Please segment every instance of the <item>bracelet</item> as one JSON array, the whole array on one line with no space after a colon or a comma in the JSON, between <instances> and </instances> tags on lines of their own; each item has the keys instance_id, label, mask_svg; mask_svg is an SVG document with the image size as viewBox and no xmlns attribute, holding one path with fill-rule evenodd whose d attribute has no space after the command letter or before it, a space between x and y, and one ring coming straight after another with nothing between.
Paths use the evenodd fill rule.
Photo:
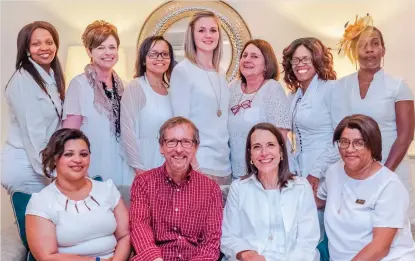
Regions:
<instances>
[{"instance_id":1,"label":"bracelet","mask_svg":"<svg viewBox=\"0 0 415 261\"><path fill-rule=\"evenodd\" d=\"M101 261L101 258L100 257L96 257L95 260L96 261Z\"/></svg>"}]
</instances>

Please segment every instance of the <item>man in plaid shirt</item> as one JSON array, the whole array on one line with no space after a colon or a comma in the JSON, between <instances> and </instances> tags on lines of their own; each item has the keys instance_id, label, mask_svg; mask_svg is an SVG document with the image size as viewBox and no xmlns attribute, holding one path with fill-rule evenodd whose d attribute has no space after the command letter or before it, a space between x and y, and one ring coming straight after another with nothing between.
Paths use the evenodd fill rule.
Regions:
<instances>
[{"instance_id":1,"label":"man in plaid shirt","mask_svg":"<svg viewBox=\"0 0 415 261\"><path fill-rule=\"evenodd\" d=\"M175 117L165 122L161 128L159 137L160 151L164 156L166 160L162 166L145 172L135 178L131 191L130 225L131 231L131 239L136 255L130 260L135 261L168 261L177 260L206 261L217 261L219 257L219 250L221 233L222 211L223 211L221 190L215 182L202 174L192 169L191 164L195 157L199 142L199 133L197 128L190 120L180 117Z\"/></svg>"}]
</instances>

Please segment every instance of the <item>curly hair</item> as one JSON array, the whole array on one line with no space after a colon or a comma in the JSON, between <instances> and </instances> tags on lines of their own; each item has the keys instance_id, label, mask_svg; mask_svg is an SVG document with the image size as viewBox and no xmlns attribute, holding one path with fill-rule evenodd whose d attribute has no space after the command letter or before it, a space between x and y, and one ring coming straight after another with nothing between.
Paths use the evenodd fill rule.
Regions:
<instances>
[{"instance_id":1,"label":"curly hair","mask_svg":"<svg viewBox=\"0 0 415 261\"><path fill-rule=\"evenodd\" d=\"M312 37L308 37L304 38L300 38L293 41L289 46L284 49L283 54L283 60L282 64L284 69L284 80L287 86L291 91L295 92L300 87L300 83L297 79L294 73L291 63L292 57L297 48L302 45L309 50L312 54L312 62L317 74L319 79L324 81L331 80L336 80L337 76L334 70L333 65L333 56L330 51L319 39Z\"/></svg>"},{"instance_id":2,"label":"curly hair","mask_svg":"<svg viewBox=\"0 0 415 261\"><path fill-rule=\"evenodd\" d=\"M56 162L63 154L66 142L70 140L76 140L80 139L84 141L87 145L89 151L90 153L90 143L88 139L84 133L80 130L76 129L63 128L56 131L51 137L45 149L40 152L42 160L42 166L44 174L49 178L52 178L52 175L51 175L56 168Z\"/></svg>"}]
</instances>

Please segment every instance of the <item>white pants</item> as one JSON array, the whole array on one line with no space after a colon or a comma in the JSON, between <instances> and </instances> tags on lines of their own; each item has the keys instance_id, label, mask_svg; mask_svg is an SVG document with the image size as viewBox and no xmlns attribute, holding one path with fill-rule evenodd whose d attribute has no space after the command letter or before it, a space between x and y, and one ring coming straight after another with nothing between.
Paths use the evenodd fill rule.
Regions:
<instances>
[{"instance_id":1,"label":"white pants","mask_svg":"<svg viewBox=\"0 0 415 261\"><path fill-rule=\"evenodd\" d=\"M30 194L41 191L45 187L51 182L46 176L36 173L30 163L25 150L19 149L9 148L11 149L3 149L1 157L1 183L8 192L10 194L15 191L19 191Z\"/></svg>"},{"instance_id":2,"label":"white pants","mask_svg":"<svg viewBox=\"0 0 415 261\"><path fill-rule=\"evenodd\" d=\"M400 179L406 188L408 192L410 201L408 213L409 213L409 218L412 225L415 225L415 198L413 184L412 179L412 175L410 167L409 160L407 156L405 156L405 157L400 164L396 169L394 172L398 175Z\"/></svg>"}]
</instances>

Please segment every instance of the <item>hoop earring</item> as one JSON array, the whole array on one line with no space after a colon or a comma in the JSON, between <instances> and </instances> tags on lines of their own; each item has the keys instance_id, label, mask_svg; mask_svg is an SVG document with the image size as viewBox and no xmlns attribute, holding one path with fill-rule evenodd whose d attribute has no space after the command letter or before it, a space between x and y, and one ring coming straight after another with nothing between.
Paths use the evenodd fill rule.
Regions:
<instances>
[{"instance_id":1,"label":"hoop earring","mask_svg":"<svg viewBox=\"0 0 415 261\"><path fill-rule=\"evenodd\" d=\"M30 57L31 56L29 51L27 51L27 57Z\"/></svg>"},{"instance_id":2,"label":"hoop earring","mask_svg":"<svg viewBox=\"0 0 415 261\"><path fill-rule=\"evenodd\" d=\"M281 161L284 159L282 155L280 158Z\"/></svg>"},{"instance_id":3,"label":"hoop earring","mask_svg":"<svg viewBox=\"0 0 415 261\"><path fill-rule=\"evenodd\" d=\"M254 165L253 161L251 159L250 164L253 165Z\"/></svg>"}]
</instances>

